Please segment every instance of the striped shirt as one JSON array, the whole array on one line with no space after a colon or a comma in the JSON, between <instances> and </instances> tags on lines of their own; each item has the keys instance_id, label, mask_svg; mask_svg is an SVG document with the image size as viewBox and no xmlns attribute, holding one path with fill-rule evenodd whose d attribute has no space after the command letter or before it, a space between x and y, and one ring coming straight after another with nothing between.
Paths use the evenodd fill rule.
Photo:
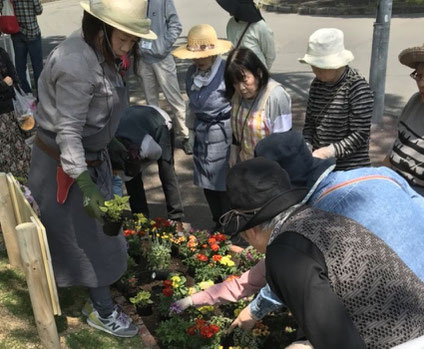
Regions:
<instances>
[{"instance_id":1,"label":"striped shirt","mask_svg":"<svg viewBox=\"0 0 424 349\"><path fill-rule=\"evenodd\" d=\"M40 29L37 20L36 16L41 14L43 9L40 0L16 0L12 1L19 26L20 32L28 38L35 38L41 35ZM0 1L0 12L2 11L3 1Z\"/></svg>"},{"instance_id":2,"label":"striped shirt","mask_svg":"<svg viewBox=\"0 0 424 349\"><path fill-rule=\"evenodd\" d=\"M401 114L398 127L398 136L394 144L393 149L390 155L390 160L392 167L414 185L424 187L424 125L423 121L424 113L424 105L418 92L411 97Z\"/></svg>"},{"instance_id":3,"label":"striped shirt","mask_svg":"<svg viewBox=\"0 0 424 349\"><path fill-rule=\"evenodd\" d=\"M314 78L310 88L303 132L306 142L311 145L313 150L332 144L336 151L336 170L347 170L370 165L369 150L369 144L371 121L374 101L372 92L366 80L351 68L347 67L345 71L337 83L325 83Z\"/></svg>"}]
</instances>

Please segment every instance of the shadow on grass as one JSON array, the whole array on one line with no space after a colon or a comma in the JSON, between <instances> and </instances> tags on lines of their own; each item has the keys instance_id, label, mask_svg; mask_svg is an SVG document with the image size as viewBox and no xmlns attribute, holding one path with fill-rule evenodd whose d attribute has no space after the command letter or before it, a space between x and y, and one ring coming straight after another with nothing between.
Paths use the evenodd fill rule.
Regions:
<instances>
[{"instance_id":1,"label":"shadow on grass","mask_svg":"<svg viewBox=\"0 0 424 349\"><path fill-rule=\"evenodd\" d=\"M133 349L137 348L138 349L142 348L139 337L137 336L133 338L121 338L113 337L107 334L102 333L98 331L89 329L83 329L77 333L73 333L66 337L66 343L69 349L90 349L94 348L111 349L120 348Z\"/></svg>"}]
</instances>

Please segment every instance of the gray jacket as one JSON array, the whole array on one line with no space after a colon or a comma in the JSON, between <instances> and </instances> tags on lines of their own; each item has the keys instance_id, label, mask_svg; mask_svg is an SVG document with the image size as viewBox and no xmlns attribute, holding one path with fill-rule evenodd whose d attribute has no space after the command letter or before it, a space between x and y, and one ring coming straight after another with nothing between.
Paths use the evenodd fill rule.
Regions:
<instances>
[{"instance_id":1,"label":"gray jacket","mask_svg":"<svg viewBox=\"0 0 424 349\"><path fill-rule=\"evenodd\" d=\"M148 16L151 20L151 30L159 37L155 40L150 40L142 39L139 45L143 61L147 63L155 63L163 59L171 52L173 45L181 33L182 31L182 26L179 19L173 0L151 0L149 3Z\"/></svg>"}]
</instances>

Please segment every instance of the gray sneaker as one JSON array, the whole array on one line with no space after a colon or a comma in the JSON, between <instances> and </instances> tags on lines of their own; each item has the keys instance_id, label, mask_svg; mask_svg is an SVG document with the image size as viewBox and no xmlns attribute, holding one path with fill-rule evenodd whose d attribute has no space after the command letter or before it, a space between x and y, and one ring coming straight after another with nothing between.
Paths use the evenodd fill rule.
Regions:
<instances>
[{"instance_id":1,"label":"gray sneaker","mask_svg":"<svg viewBox=\"0 0 424 349\"><path fill-rule=\"evenodd\" d=\"M138 329L135 325L131 323L131 319L123 312L119 309L115 309L107 318L102 318L96 310L93 310L90 314L87 319L87 323L91 326L95 328L103 331L118 337L133 337L138 333Z\"/></svg>"}]
</instances>

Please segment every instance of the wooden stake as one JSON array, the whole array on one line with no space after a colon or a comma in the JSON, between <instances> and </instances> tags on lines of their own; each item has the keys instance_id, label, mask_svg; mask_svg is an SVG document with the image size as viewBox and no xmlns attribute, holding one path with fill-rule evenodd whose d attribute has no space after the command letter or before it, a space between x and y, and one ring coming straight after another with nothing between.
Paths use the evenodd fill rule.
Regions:
<instances>
[{"instance_id":1,"label":"wooden stake","mask_svg":"<svg viewBox=\"0 0 424 349\"><path fill-rule=\"evenodd\" d=\"M60 349L60 343L49 295L45 291L48 287L45 276L44 268L38 236L37 228L34 223L22 223L16 227L22 261L32 305L33 310L38 332L41 341L44 347L48 349Z\"/></svg>"},{"instance_id":2,"label":"wooden stake","mask_svg":"<svg viewBox=\"0 0 424 349\"><path fill-rule=\"evenodd\" d=\"M0 173L0 222L3 235L7 251L9 262L13 267L17 267L23 270L22 264L16 232L15 228L17 224L14 211L13 206L5 173Z\"/></svg>"}]
</instances>

